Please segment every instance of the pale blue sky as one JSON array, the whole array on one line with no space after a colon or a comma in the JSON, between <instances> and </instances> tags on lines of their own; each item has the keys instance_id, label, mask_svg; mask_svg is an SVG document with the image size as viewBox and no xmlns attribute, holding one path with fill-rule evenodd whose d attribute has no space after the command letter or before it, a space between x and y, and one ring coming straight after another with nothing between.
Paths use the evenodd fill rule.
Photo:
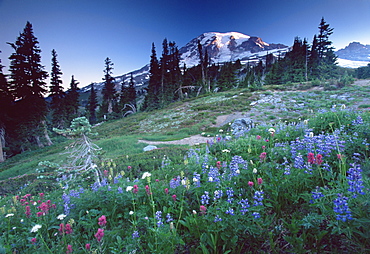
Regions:
<instances>
[{"instance_id":1,"label":"pale blue sky","mask_svg":"<svg viewBox=\"0 0 370 254\"><path fill-rule=\"evenodd\" d=\"M318 33L318 26L322 16L335 29L331 39L337 49L344 47L354 40L366 44L370 44L370 0L286 0L274 1L270 0L260 1L237 0L229 1L222 0L204 1L187 0L183 1L173 0L103 0L99 1L91 0L0 0L0 58L5 66L4 72L8 71L8 58L13 51L5 42L14 42L19 34L24 28L27 21L31 21L42 52L42 62L48 72L50 72L51 50L56 49L63 74L64 87L68 87L72 74L80 83L80 88L92 82L101 82L103 75L104 59L109 56L114 64L113 76L117 76L140 68L149 62L152 42L157 46L157 55L161 55L161 44L164 38L176 42L179 47L184 46L187 42L205 32L225 32L236 31L252 36L259 36L267 43L280 43L291 45L296 35L311 42L313 35Z\"/></svg>"}]
</instances>

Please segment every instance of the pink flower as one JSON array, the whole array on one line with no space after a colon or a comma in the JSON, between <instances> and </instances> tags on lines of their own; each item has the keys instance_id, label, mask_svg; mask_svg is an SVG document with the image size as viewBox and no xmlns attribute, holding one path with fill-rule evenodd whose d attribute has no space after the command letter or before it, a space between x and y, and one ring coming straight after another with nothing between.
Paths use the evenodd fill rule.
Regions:
<instances>
[{"instance_id":1,"label":"pink flower","mask_svg":"<svg viewBox=\"0 0 370 254\"><path fill-rule=\"evenodd\" d=\"M316 159L316 163L317 165L321 165L323 161L322 159L322 155L321 154L317 154Z\"/></svg>"},{"instance_id":2,"label":"pink flower","mask_svg":"<svg viewBox=\"0 0 370 254\"><path fill-rule=\"evenodd\" d=\"M67 234L71 234L73 232L72 228L70 224L66 224L65 227L65 233Z\"/></svg>"},{"instance_id":3,"label":"pink flower","mask_svg":"<svg viewBox=\"0 0 370 254\"><path fill-rule=\"evenodd\" d=\"M64 234L64 225L62 222L59 226L59 230L60 234Z\"/></svg>"},{"instance_id":4,"label":"pink flower","mask_svg":"<svg viewBox=\"0 0 370 254\"><path fill-rule=\"evenodd\" d=\"M219 170L221 167L221 162L219 161L217 161L216 165Z\"/></svg>"},{"instance_id":5,"label":"pink flower","mask_svg":"<svg viewBox=\"0 0 370 254\"><path fill-rule=\"evenodd\" d=\"M168 188L164 188L166 189L164 190L167 195L169 192Z\"/></svg>"},{"instance_id":6,"label":"pink flower","mask_svg":"<svg viewBox=\"0 0 370 254\"><path fill-rule=\"evenodd\" d=\"M263 182L262 178L257 178L257 181L260 186Z\"/></svg>"},{"instance_id":7,"label":"pink flower","mask_svg":"<svg viewBox=\"0 0 370 254\"><path fill-rule=\"evenodd\" d=\"M106 216L104 215L103 215L99 218L98 219L98 224L101 226L105 226L107 222L106 220Z\"/></svg>"},{"instance_id":8,"label":"pink flower","mask_svg":"<svg viewBox=\"0 0 370 254\"><path fill-rule=\"evenodd\" d=\"M44 197L44 193L39 193L40 198L43 198Z\"/></svg>"},{"instance_id":9,"label":"pink flower","mask_svg":"<svg viewBox=\"0 0 370 254\"><path fill-rule=\"evenodd\" d=\"M313 153L308 153L307 157L308 161L310 164L314 164L315 162L315 158Z\"/></svg>"},{"instance_id":10,"label":"pink flower","mask_svg":"<svg viewBox=\"0 0 370 254\"><path fill-rule=\"evenodd\" d=\"M39 217L43 216L44 213L42 212L38 212L36 213L37 217Z\"/></svg>"},{"instance_id":11,"label":"pink flower","mask_svg":"<svg viewBox=\"0 0 370 254\"><path fill-rule=\"evenodd\" d=\"M265 153L267 152L262 152L259 157L261 160L265 160L267 154Z\"/></svg>"},{"instance_id":12,"label":"pink flower","mask_svg":"<svg viewBox=\"0 0 370 254\"><path fill-rule=\"evenodd\" d=\"M203 216L206 212L207 208L203 205L201 205L200 208L201 214L203 214Z\"/></svg>"},{"instance_id":13,"label":"pink flower","mask_svg":"<svg viewBox=\"0 0 370 254\"><path fill-rule=\"evenodd\" d=\"M91 246L88 242L86 245L85 243L85 248L86 250L90 250Z\"/></svg>"},{"instance_id":14,"label":"pink flower","mask_svg":"<svg viewBox=\"0 0 370 254\"><path fill-rule=\"evenodd\" d=\"M251 188L254 184L252 181L249 181L248 184Z\"/></svg>"},{"instance_id":15,"label":"pink flower","mask_svg":"<svg viewBox=\"0 0 370 254\"><path fill-rule=\"evenodd\" d=\"M126 167L129 169L127 170L131 170L132 167L130 166Z\"/></svg>"},{"instance_id":16,"label":"pink flower","mask_svg":"<svg viewBox=\"0 0 370 254\"><path fill-rule=\"evenodd\" d=\"M147 184L145 187L147 195L152 195L151 190L150 192L150 188Z\"/></svg>"},{"instance_id":17,"label":"pink flower","mask_svg":"<svg viewBox=\"0 0 370 254\"><path fill-rule=\"evenodd\" d=\"M266 146L265 147L263 144L262 149L265 150Z\"/></svg>"},{"instance_id":18,"label":"pink flower","mask_svg":"<svg viewBox=\"0 0 370 254\"><path fill-rule=\"evenodd\" d=\"M45 213L47 213L49 209L49 205L47 203L43 202L38 208Z\"/></svg>"},{"instance_id":19,"label":"pink flower","mask_svg":"<svg viewBox=\"0 0 370 254\"><path fill-rule=\"evenodd\" d=\"M100 242L104 236L104 229L99 228L96 234L94 235L98 242Z\"/></svg>"},{"instance_id":20,"label":"pink flower","mask_svg":"<svg viewBox=\"0 0 370 254\"><path fill-rule=\"evenodd\" d=\"M177 197L174 193L174 195L172 195L172 198L175 203Z\"/></svg>"},{"instance_id":21,"label":"pink flower","mask_svg":"<svg viewBox=\"0 0 370 254\"><path fill-rule=\"evenodd\" d=\"M30 206L26 206L26 212L25 213L28 218L31 216Z\"/></svg>"},{"instance_id":22,"label":"pink flower","mask_svg":"<svg viewBox=\"0 0 370 254\"><path fill-rule=\"evenodd\" d=\"M32 244L35 244L37 241L37 239L35 238L33 238L30 240Z\"/></svg>"},{"instance_id":23,"label":"pink flower","mask_svg":"<svg viewBox=\"0 0 370 254\"><path fill-rule=\"evenodd\" d=\"M67 252L66 253L68 254L73 252L72 246L71 245L67 245Z\"/></svg>"},{"instance_id":24,"label":"pink flower","mask_svg":"<svg viewBox=\"0 0 370 254\"><path fill-rule=\"evenodd\" d=\"M106 170L104 170L103 173L106 178L108 175L108 171Z\"/></svg>"},{"instance_id":25,"label":"pink flower","mask_svg":"<svg viewBox=\"0 0 370 254\"><path fill-rule=\"evenodd\" d=\"M340 161L342 159L342 155L341 154L337 154L337 157Z\"/></svg>"},{"instance_id":26,"label":"pink flower","mask_svg":"<svg viewBox=\"0 0 370 254\"><path fill-rule=\"evenodd\" d=\"M261 138L260 134L259 136L258 134L256 137L257 140L260 140Z\"/></svg>"},{"instance_id":27,"label":"pink flower","mask_svg":"<svg viewBox=\"0 0 370 254\"><path fill-rule=\"evenodd\" d=\"M138 193L138 185L134 185L133 188L133 193L136 194Z\"/></svg>"}]
</instances>

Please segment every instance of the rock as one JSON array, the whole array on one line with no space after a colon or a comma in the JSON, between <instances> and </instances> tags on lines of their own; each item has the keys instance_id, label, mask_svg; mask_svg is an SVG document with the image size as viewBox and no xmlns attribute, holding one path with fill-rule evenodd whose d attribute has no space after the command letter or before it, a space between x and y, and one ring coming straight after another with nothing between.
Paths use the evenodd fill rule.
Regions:
<instances>
[{"instance_id":1,"label":"rock","mask_svg":"<svg viewBox=\"0 0 370 254\"><path fill-rule=\"evenodd\" d=\"M150 151L155 149L159 149L155 146L153 145L149 145L145 147L144 146L143 151L147 152L145 151Z\"/></svg>"},{"instance_id":2,"label":"rock","mask_svg":"<svg viewBox=\"0 0 370 254\"><path fill-rule=\"evenodd\" d=\"M231 125L233 135L239 136L245 133L245 131L246 131L250 129L254 127L252 119L248 118L237 118L239 119L235 119L233 123Z\"/></svg>"}]
</instances>

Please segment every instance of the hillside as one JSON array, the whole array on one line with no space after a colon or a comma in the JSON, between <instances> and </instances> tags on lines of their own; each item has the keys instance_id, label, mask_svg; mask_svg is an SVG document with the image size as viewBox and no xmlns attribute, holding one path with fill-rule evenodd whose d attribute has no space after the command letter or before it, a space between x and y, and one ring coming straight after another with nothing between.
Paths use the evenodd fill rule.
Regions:
<instances>
[{"instance_id":1,"label":"hillside","mask_svg":"<svg viewBox=\"0 0 370 254\"><path fill-rule=\"evenodd\" d=\"M160 141L164 143L156 143L158 147L193 144L205 142L208 135L213 136L217 134L220 129L227 131L230 123L237 118L249 118L256 124L265 124L271 126L279 122L295 122L309 118L319 111L324 109L328 110L335 105L339 107L343 104L355 110L368 110L370 106L370 80L360 80L339 90L325 90L323 86L312 86L312 84L295 84L288 86L266 86L260 91L251 92L247 89L237 89L209 95L174 103L164 109L156 111L139 113L122 119L97 124L94 129L99 135L93 138L95 143L103 149L105 158L116 159L126 155L142 154L142 149L151 142L139 141L137 140ZM25 174L34 173L39 161L48 161L62 164L66 155L61 154L70 141L66 140L61 143L35 151L30 151L13 157L0 165L0 180ZM162 141L180 140L186 137L188 141L166 143ZM60 141L61 137L55 135L54 139Z\"/></svg>"}]
</instances>

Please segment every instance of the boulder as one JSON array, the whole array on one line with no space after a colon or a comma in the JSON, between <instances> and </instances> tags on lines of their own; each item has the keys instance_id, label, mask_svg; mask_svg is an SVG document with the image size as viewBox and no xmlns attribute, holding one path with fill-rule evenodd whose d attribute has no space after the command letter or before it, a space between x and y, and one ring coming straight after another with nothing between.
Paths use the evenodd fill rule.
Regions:
<instances>
[{"instance_id":1,"label":"boulder","mask_svg":"<svg viewBox=\"0 0 370 254\"><path fill-rule=\"evenodd\" d=\"M249 118L237 118L239 119L235 119L233 123L231 124L232 134L236 136L238 136L242 135L247 131L252 128L253 128L253 120Z\"/></svg>"},{"instance_id":2,"label":"boulder","mask_svg":"<svg viewBox=\"0 0 370 254\"><path fill-rule=\"evenodd\" d=\"M157 149L157 147L153 145L149 145L145 147L144 146L143 151L147 152L145 151L150 151L156 149Z\"/></svg>"}]
</instances>

